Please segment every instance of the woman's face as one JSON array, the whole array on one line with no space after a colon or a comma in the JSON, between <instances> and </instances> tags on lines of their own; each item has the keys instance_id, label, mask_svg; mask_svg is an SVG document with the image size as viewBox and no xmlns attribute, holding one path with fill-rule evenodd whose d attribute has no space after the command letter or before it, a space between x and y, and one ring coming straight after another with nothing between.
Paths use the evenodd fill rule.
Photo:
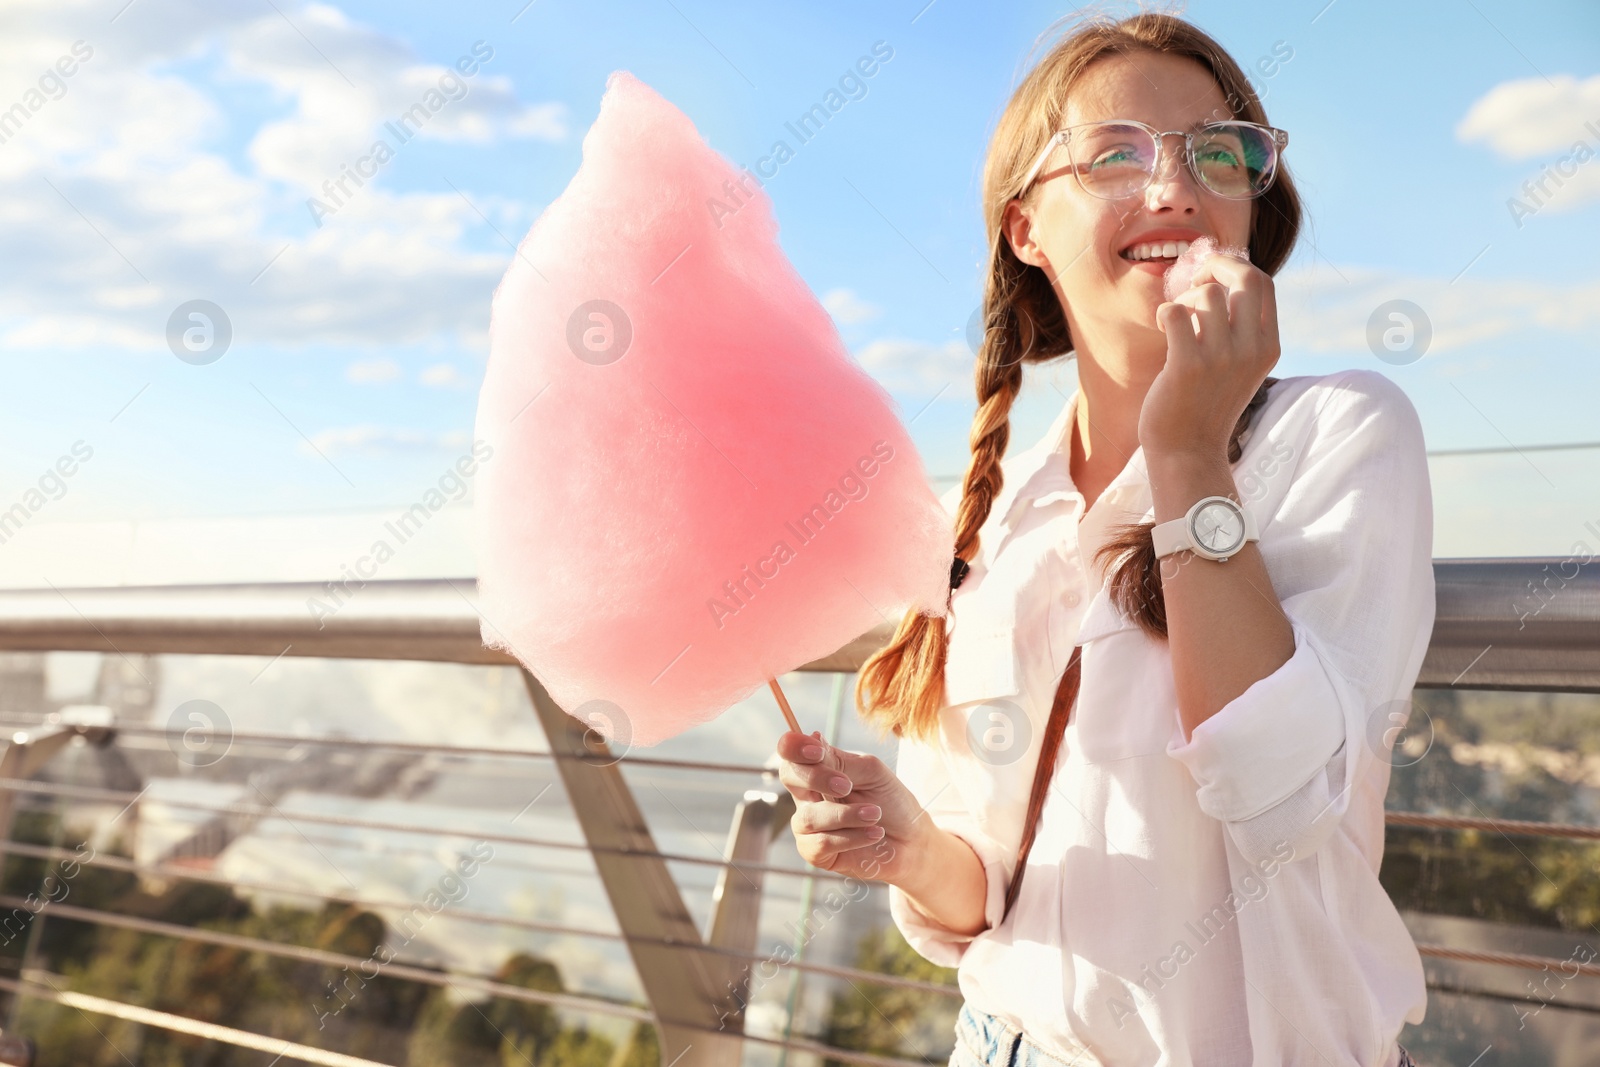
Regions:
<instances>
[{"instance_id":1,"label":"woman's face","mask_svg":"<svg viewBox=\"0 0 1600 1067\"><path fill-rule=\"evenodd\" d=\"M1200 186L1182 158L1181 139L1166 136L1161 166L1143 191L1112 201L1085 193L1070 172L1067 148L1058 146L1040 171L1026 205L1014 200L1007 208L1005 228L1014 250L1023 261L1044 268L1053 279L1078 351L1139 346L1165 351L1164 338L1156 324L1155 311L1164 300L1163 281L1170 259L1137 262L1123 255L1148 239L1185 240L1208 234L1223 245L1247 246L1255 201L1225 199ZM1157 53L1102 56L1087 68L1070 93L1062 126L1108 119L1137 119L1160 131L1189 130L1205 122L1235 118L1222 92L1207 70L1191 59Z\"/></svg>"}]
</instances>

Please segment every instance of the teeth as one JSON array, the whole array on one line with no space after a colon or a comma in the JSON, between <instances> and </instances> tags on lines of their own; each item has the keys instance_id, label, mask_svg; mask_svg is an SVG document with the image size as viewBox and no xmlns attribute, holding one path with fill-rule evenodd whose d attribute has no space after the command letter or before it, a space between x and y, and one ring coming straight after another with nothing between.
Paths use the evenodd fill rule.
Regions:
<instances>
[{"instance_id":1,"label":"teeth","mask_svg":"<svg viewBox=\"0 0 1600 1067\"><path fill-rule=\"evenodd\" d=\"M1136 261L1154 259L1174 259L1183 254L1190 246L1189 241L1147 242L1132 246L1123 252L1123 258Z\"/></svg>"}]
</instances>

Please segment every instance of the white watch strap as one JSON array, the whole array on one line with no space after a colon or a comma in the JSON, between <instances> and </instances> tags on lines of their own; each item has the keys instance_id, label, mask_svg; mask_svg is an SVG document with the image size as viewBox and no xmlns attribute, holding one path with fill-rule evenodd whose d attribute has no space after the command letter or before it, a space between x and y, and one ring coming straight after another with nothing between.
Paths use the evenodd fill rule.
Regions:
<instances>
[{"instance_id":1,"label":"white watch strap","mask_svg":"<svg viewBox=\"0 0 1600 1067\"><path fill-rule=\"evenodd\" d=\"M1189 532L1187 515L1155 525L1152 530L1152 538L1156 556L1160 558L1192 547L1192 538Z\"/></svg>"}]
</instances>

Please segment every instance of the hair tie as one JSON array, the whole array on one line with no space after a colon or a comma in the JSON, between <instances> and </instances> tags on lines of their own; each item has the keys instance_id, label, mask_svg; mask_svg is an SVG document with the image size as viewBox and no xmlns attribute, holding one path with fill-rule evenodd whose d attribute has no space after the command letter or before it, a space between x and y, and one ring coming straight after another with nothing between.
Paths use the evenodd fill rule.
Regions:
<instances>
[{"instance_id":1,"label":"hair tie","mask_svg":"<svg viewBox=\"0 0 1600 1067\"><path fill-rule=\"evenodd\" d=\"M959 587L971 568L968 563L957 555L953 560L950 575L950 588L953 590Z\"/></svg>"}]
</instances>

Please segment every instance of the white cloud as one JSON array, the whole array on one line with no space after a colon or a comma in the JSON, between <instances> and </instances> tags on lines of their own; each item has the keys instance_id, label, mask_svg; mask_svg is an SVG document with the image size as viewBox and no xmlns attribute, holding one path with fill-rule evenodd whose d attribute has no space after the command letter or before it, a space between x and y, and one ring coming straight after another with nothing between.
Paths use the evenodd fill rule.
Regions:
<instances>
[{"instance_id":1,"label":"white cloud","mask_svg":"<svg viewBox=\"0 0 1600 1067\"><path fill-rule=\"evenodd\" d=\"M310 445L302 444L301 451L331 456L343 452L359 452L369 454L385 454L397 451L409 451L466 448L470 435L464 431L433 432L396 428L389 428L365 424L356 426L328 429L315 434L310 438Z\"/></svg>"},{"instance_id":2,"label":"white cloud","mask_svg":"<svg viewBox=\"0 0 1600 1067\"><path fill-rule=\"evenodd\" d=\"M923 395L937 392L943 386L971 388L975 357L964 342L951 340L940 345L898 338L887 338L871 342L855 352L857 359L867 371L890 391Z\"/></svg>"},{"instance_id":3,"label":"white cloud","mask_svg":"<svg viewBox=\"0 0 1600 1067\"><path fill-rule=\"evenodd\" d=\"M353 363L346 368L346 379L353 383L362 384L377 383L395 380L401 376L401 369L396 362L388 358L377 358Z\"/></svg>"},{"instance_id":4,"label":"white cloud","mask_svg":"<svg viewBox=\"0 0 1600 1067\"><path fill-rule=\"evenodd\" d=\"M861 299L854 291L847 288L834 288L822 296L821 303L831 316L840 324L849 325L875 318L881 313L881 309Z\"/></svg>"},{"instance_id":5,"label":"white cloud","mask_svg":"<svg viewBox=\"0 0 1600 1067\"><path fill-rule=\"evenodd\" d=\"M453 388L462 387L468 384L453 363L440 363L429 366L422 371L419 377L421 383L433 388Z\"/></svg>"},{"instance_id":6,"label":"white cloud","mask_svg":"<svg viewBox=\"0 0 1600 1067\"><path fill-rule=\"evenodd\" d=\"M1560 213L1600 199L1600 85L1600 74L1581 81L1568 74L1549 79L1533 78L1502 82L1477 100L1456 128L1457 137L1465 143L1483 141L1502 158L1516 161L1544 157L1537 170L1531 169L1514 196L1517 203L1512 213L1520 225L1535 210Z\"/></svg>"},{"instance_id":7,"label":"white cloud","mask_svg":"<svg viewBox=\"0 0 1600 1067\"><path fill-rule=\"evenodd\" d=\"M1569 150L1575 141L1587 137L1593 144L1598 134L1584 125L1588 120L1600 129L1600 74L1581 81L1570 75L1556 75L1553 79L1529 78L1499 83L1476 101L1456 128L1457 138L1466 143L1483 140L1502 158L1522 159Z\"/></svg>"},{"instance_id":8,"label":"white cloud","mask_svg":"<svg viewBox=\"0 0 1600 1067\"><path fill-rule=\"evenodd\" d=\"M1538 330L1584 335L1600 328L1600 280L1567 285L1475 276L1470 272L1458 278L1416 276L1343 265L1336 274L1323 269L1290 271L1276 279L1281 337L1286 351L1370 353L1366 336L1368 320L1381 304L1394 299L1406 299L1421 307L1431 323L1433 336L1425 359L1488 340Z\"/></svg>"},{"instance_id":9,"label":"white cloud","mask_svg":"<svg viewBox=\"0 0 1600 1067\"><path fill-rule=\"evenodd\" d=\"M114 23L90 0L11 0L0 45L0 68L23 74L0 97L0 113L11 107L80 39L88 52L56 98L45 100L0 147L0 240L10 261L28 263L0 289L0 345L164 350L166 318L178 304L198 296L218 303L231 318L236 345L327 343L372 347L429 340L472 341L484 328L486 297L505 269L510 250L470 251L463 241L483 223L455 190L392 192L382 167L360 187L348 183L336 214L314 227L306 201L363 156L390 123L421 102L428 116L417 138L483 144L510 137L561 139L567 136L563 104L520 102L513 84L471 39L432 45L426 62L406 44L323 4L145 0ZM266 120L226 103L242 87L271 94ZM458 177L463 192L494 218L493 202ZM452 67L458 55L480 63L470 78Z\"/></svg>"},{"instance_id":10,"label":"white cloud","mask_svg":"<svg viewBox=\"0 0 1600 1067\"><path fill-rule=\"evenodd\" d=\"M566 118L567 106L558 102L525 107L519 115L510 119L505 128L510 134L554 141L564 139L567 133Z\"/></svg>"},{"instance_id":11,"label":"white cloud","mask_svg":"<svg viewBox=\"0 0 1600 1067\"><path fill-rule=\"evenodd\" d=\"M403 150L402 135L486 144L503 135L562 140L566 135L563 104L529 107L518 102L510 79L493 74L495 50L487 41L460 41L446 65L419 62L402 43L352 22L334 8L313 4L300 11L299 31L277 15L266 15L229 38L228 52L231 65L243 75L264 82L298 103L295 112L286 118L263 126L250 145L250 155L263 172L317 191L330 179L336 180L381 137L395 150ZM308 55L307 36L323 56ZM459 62L474 73L468 75L453 65Z\"/></svg>"}]
</instances>

